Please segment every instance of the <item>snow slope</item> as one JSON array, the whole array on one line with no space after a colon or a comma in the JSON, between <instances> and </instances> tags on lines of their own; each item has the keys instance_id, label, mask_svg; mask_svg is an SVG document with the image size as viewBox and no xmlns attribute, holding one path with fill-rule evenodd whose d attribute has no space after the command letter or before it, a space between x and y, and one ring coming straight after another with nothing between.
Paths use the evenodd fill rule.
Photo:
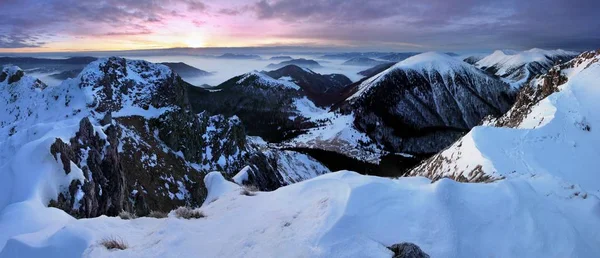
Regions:
<instances>
[{"instance_id":1,"label":"snow slope","mask_svg":"<svg viewBox=\"0 0 600 258\"><path fill-rule=\"evenodd\" d=\"M576 191L547 176L534 177L524 176L487 184L460 183L445 179L433 183L423 178L402 178L395 180L360 175L353 172L342 171L281 188L273 192L259 192L253 196L241 195L238 185L224 180L220 174L210 174L206 178L212 202L206 203L201 209L207 217L195 220L142 218L131 220L104 217L82 220L57 220L52 227L29 234L13 236L0 253L0 257L171 257L390 257L392 253L384 247L404 241L416 243L432 257L593 257L599 253L600 202L595 195L584 198L571 196ZM98 243L108 237L120 238L130 246L125 250L108 251ZM50 216L51 210L43 211Z\"/></svg>"}]
</instances>

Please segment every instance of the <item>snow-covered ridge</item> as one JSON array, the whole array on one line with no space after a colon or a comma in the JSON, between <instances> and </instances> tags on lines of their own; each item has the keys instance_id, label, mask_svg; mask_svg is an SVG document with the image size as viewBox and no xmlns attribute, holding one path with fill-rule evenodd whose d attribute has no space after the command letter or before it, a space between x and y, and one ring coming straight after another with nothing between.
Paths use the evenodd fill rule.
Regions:
<instances>
[{"instance_id":1,"label":"snow-covered ridge","mask_svg":"<svg viewBox=\"0 0 600 258\"><path fill-rule=\"evenodd\" d=\"M508 82L512 84L516 90L534 76L547 72L549 68L561 62L565 62L580 53L562 50L547 50L535 48L525 51L519 52L505 51L497 50L490 55L478 61L475 65L480 68L488 70L499 76L504 78Z\"/></svg>"},{"instance_id":2,"label":"snow-covered ridge","mask_svg":"<svg viewBox=\"0 0 600 258\"><path fill-rule=\"evenodd\" d=\"M502 75L512 68L518 67L528 63L537 62L547 62L550 58L565 56L575 56L579 54L577 52L567 51L559 49L557 50L547 50L536 48L520 52L512 52L497 50L475 64L479 67L490 67L498 65L503 67L497 71L501 75Z\"/></svg>"}]
</instances>

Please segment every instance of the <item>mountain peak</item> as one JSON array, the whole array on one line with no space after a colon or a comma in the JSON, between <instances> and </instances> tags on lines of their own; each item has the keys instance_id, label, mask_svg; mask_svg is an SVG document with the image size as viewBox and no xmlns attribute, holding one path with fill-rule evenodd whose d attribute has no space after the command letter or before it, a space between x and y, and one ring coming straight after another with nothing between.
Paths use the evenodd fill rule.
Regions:
<instances>
[{"instance_id":1,"label":"mountain peak","mask_svg":"<svg viewBox=\"0 0 600 258\"><path fill-rule=\"evenodd\" d=\"M395 69L399 68L404 69L418 70L420 71L425 70L429 71L436 70L441 73L448 72L459 67L468 65L462 61L452 57L444 53L438 52L426 52L421 54L410 57L400 62L392 67L391 69Z\"/></svg>"},{"instance_id":2,"label":"mountain peak","mask_svg":"<svg viewBox=\"0 0 600 258\"><path fill-rule=\"evenodd\" d=\"M5 82L6 80L7 84L11 84L18 81L25 75L22 69L17 66L5 66L0 73L0 83Z\"/></svg>"}]
</instances>

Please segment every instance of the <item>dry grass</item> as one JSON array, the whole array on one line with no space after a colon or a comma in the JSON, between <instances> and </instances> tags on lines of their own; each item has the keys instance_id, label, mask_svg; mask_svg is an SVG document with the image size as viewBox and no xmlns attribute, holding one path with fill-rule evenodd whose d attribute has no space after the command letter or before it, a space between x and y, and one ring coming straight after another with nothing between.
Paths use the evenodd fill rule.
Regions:
<instances>
[{"instance_id":1,"label":"dry grass","mask_svg":"<svg viewBox=\"0 0 600 258\"><path fill-rule=\"evenodd\" d=\"M240 192L240 194L248 196L255 196L258 189L256 186L252 185L244 185Z\"/></svg>"},{"instance_id":2,"label":"dry grass","mask_svg":"<svg viewBox=\"0 0 600 258\"><path fill-rule=\"evenodd\" d=\"M137 217L136 215L126 211L121 211L118 215L121 219L126 220L136 219Z\"/></svg>"},{"instance_id":3,"label":"dry grass","mask_svg":"<svg viewBox=\"0 0 600 258\"><path fill-rule=\"evenodd\" d=\"M147 217L156 218L167 218L168 216L168 214L164 212L158 211L151 211L147 216Z\"/></svg>"},{"instance_id":4,"label":"dry grass","mask_svg":"<svg viewBox=\"0 0 600 258\"><path fill-rule=\"evenodd\" d=\"M128 246L123 239L116 237L111 236L111 237L104 238L104 239L100 241L101 246L102 245L109 250L115 249L124 250L128 248Z\"/></svg>"},{"instance_id":5,"label":"dry grass","mask_svg":"<svg viewBox=\"0 0 600 258\"><path fill-rule=\"evenodd\" d=\"M173 211L175 212L174 213L175 217L182 219L195 219L204 218L205 216L203 212L199 210L192 209L191 207L180 207Z\"/></svg>"}]
</instances>

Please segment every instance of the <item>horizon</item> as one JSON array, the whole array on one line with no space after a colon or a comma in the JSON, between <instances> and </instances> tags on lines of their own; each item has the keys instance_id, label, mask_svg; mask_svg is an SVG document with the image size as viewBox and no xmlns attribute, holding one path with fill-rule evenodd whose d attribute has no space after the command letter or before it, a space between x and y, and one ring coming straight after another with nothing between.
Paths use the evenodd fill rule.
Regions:
<instances>
[{"instance_id":1,"label":"horizon","mask_svg":"<svg viewBox=\"0 0 600 258\"><path fill-rule=\"evenodd\" d=\"M345 52L424 52L433 50L458 52L503 49L524 50L534 48L576 50L595 49L600 41L600 21L594 12L600 7L600 2L589 0L567 3L559 0L518 2L513 0L489 1L458 0L452 2L433 0L421 2L381 0L364 3L360 1L312 1L297 3L291 0L255 1L228 0L217 3L196 0L146 1L137 0L125 1L107 0L88 2L70 0L24 1L8 0L0 4L6 12L0 18L0 53L28 53L32 54L166 50L176 48L208 49L221 48L284 48L333 49ZM35 19L24 18L33 13L37 14ZM544 6L544 12L539 12L539 6Z\"/></svg>"}]
</instances>

